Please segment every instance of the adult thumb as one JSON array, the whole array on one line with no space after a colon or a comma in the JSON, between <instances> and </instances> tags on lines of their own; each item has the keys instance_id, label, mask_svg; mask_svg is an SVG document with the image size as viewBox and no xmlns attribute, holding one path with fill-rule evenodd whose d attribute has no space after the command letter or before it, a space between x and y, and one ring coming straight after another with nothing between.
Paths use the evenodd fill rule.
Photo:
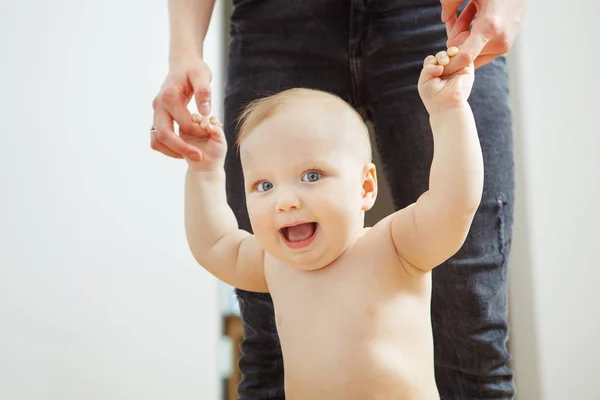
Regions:
<instances>
[{"instance_id":1,"label":"adult thumb","mask_svg":"<svg viewBox=\"0 0 600 400\"><path fill-rule=\"evenodd\" d=\"M442 7L441 20L445 23L453 17L457 15L458 10L460 6L465 0L440 0L441 5Z\"/></svg>"},{"instance_id":2,"label":"adult thumb","mask_svg":"<svg viewBox=\"0 0 600 400\"><path fill-rule=\"evenodd\" d=\"M211 100L212 95L210 85L211 78L210 76L210 72L206 71L195 74L190 75L190 82L194 92L194 96L197 108L199 113L205 116L209 115L211 111Z\"/></svg>"}]
</instances>

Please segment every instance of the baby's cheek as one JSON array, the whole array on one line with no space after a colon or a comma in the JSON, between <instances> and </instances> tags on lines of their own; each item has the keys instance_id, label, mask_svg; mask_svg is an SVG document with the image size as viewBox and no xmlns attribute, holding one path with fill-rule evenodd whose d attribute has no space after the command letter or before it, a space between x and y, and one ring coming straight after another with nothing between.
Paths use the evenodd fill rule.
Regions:
<instances>
[{"instance_id":1,"label":"baby's cheek","mask_svg":"<svg viewBox=\"0 0 600 400\"><path fill-rule=\"evenodd\" d=\"M349 223L349 211L351 208L348 204L347 200L340 196L337 200L329 203L328 205L326 214L329 224L336 227L339 230L345 230Z\"/></svg>"},{"instance_id":2,"label":"baby's cheek","mask_svg":"<svg viewBox=\"0 0 600 400\"><path fill-rule=\"evenodd\" d=\"M265 213L263 209L253 202L248 201L247 205L247 209L250 222L252 228L254 232L261 230L264 225L265 221Z\"/></svg>"},{"instance_id":3,"label":"baby's cheek","mask_svg":"<svg viewBox=\"0 0 600 400\"><path fill-rule=\"evenodd\" d=\"M260 212L256 210L256 211L249 208L248 211L249 216L251 225L253 230L255 234L257 233L261 233L265 230L266 224L266 218L265 214Z\"/></svg>"}]
</instances>

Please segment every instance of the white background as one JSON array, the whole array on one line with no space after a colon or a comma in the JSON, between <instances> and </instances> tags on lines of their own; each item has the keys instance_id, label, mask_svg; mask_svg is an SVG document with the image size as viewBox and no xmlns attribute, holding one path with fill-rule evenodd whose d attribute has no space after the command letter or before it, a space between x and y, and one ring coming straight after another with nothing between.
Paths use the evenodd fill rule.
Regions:
<instances>
[{"instance_id":1,"label":"white background","mask_svg":"<svg viewBox=\"0 0 600 400\"><path fill-rule=\"evenodd\" d=\"M593 0L570 2L555 0L530 0L529 9L517 45L511 54L513 95L516 121L517 187L518 202L510 270L511 342L517 379L519 400L600 400L600 388L598 384L600 352L600 251L600 156L600 127L598 120L600 113L600 79L597 66L600 62L597 46L600 30L597 19L600 14L600 2Z\"/></svg>"},{"instance_id":2,"label":"white background","mask_svg":"<svg viewBox=\"0 0 600 400\"><path fill-rule=\"evenodd\" d=\"M196 264L188 251L183 228L183 194L184 162L159 155L149 148L149 129L152 122L151 103L167 71L168 26L166 1L69 0L57 1L3 1L0 13L0 136L0 384L0 399L15 400L219 399L220 387L217 365L217 344L220 333L217 282ZM206 46L207 61L213 66L216 82L222 80L222 14L216 15ZM215 112L221 117L222 89L215 84Z\"/></svg>"}]
</instances>

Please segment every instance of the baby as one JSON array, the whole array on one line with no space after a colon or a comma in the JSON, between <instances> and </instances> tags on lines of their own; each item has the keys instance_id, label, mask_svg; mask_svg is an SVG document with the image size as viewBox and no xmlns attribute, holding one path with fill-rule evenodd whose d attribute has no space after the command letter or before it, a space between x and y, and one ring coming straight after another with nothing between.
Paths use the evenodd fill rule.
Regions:
<instances>
[{"instance_id":1,"label":"baby","mask_svg":"<svg viewBox=\"0 0 600 400\"><path fill-rule=\"evenodd\" d=\"M245 182L247 206L254 235L240 229L226 199L224 162L227 146L219 121L194 114L192 118L201 125L206 137L185 138L202 152L202 161L188 160L185 188L185 225L190 249L198 263L223 282L248 291L271 293L284 360L286 399L291 400L439 399L434 376L433 344L430 317L431 270L456 253L463 244L482 196L483 178L482 154L472 112L467 101L475 77L472 65L452 75L442 77L443 69L458 51L455 47L426 58L417 86L428 113L435 143L428 190L413 204L386 217L370 229L364 227L364 213L372 207L377 197L377 175L373 164L367 128L355 110L337 96L315 90L293 89L252 102L242 115L238 142Z\"/></svg>"}]
</instances>

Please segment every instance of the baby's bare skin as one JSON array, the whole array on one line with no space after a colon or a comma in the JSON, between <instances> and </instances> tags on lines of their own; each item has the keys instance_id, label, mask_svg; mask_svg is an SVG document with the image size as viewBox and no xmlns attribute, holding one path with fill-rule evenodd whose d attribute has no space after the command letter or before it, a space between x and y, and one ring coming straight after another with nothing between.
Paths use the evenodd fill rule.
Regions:
<instances>
[{"instance_id":1,"label":"baby's bare skin","mask_svg":"<svg viewBox=\"0 0 600 400\"><path fill-rule=\"evenodd\" d=\"M282 348L284 362L286 399L293 400L341 399L352 400L400 399L429 400L438 399L433 366L433 347L429 309L430 309L431 275L414 269L407 270L399 261L390 236L390 217L363 234L335 263L317 271L302 271L267 256L265 267L268 286L275 305L276 322Z\"/></svg>"},{"instance_id":2,"label":"baby's bare skin","mask_svg":"<svg viewBox=\"0 0 600 400\"><path fill-rule=\"evenodd\" d=\"M364 121L345 102L328 94L307 90L288 91L276 99L275 108L268 103L243 124L251 133L241 139L240 152L246 188L246 202L254 234L240 230L226 200L223 160L228 146L218 122L197 115L192 118L206 130L206 136L188 140L201 151L202 161L187 160L189 166L186 178L186 232L191 251L201 266L221 280L243 290L271 293L284 361L286 400L430 400L439 399L434 376L433 340L430 318L431 270L453 255L462 246L482 194L483 164L475 123L467 100L473 80L473 67L442 79L443 67L457 51L453 49L425 59L418 90L430 115L435 146L428 190L413 204L387 217L370 229L364 229L364 213L373 206L377 193L377 177Z\"/></svg>"}]
</instances>

